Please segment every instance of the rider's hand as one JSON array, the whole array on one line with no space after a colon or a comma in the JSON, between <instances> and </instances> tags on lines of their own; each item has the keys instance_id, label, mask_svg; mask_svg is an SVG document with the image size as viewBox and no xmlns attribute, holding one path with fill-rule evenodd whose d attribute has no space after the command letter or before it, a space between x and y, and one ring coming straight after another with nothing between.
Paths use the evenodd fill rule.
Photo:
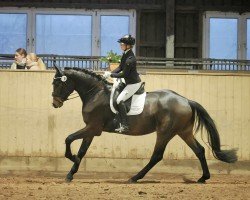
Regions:
<instances>
[{"instance_id":1,"label":"rider's hand","mask_svg":"<svg viewBox=\"0 0 250 200\"><path fill-rule=\"evenodd\" d=\"M105 71L103 77L106 79L110 77L111 76L111 72L107 71Z\"/></svg>"}]
</instances>

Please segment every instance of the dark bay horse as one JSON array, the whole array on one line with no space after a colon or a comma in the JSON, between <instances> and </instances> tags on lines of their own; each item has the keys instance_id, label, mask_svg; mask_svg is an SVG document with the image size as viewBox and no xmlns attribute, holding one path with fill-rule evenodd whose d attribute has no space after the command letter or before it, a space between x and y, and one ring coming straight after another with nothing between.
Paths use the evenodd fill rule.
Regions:
<instances>
[{"instance_id":1,"label":"dark bay horse","mask_svg":"<svg viewBox=\"0 0 250 200\"><path fill-rule=\"evenodd\" d=\"M200 161L203 172L203 175L198 180L199 183L203 183L210 178L210 174L206 160L204 147L196 140L193 134L194 125L197 121L196 131L204 127L207 131L208 140L215 158L224 162L232 163L237 161L236 149L228 150L221 150L220 143L220 138L214 122L204 108L196 102L187 99L170 90L160 90L147 93L144 109L140 115L134 116L128 116L128 120L130 128L130 132L125 135L145 135L157 131L157 138L153 154L148 164L136 175L129 179L129 182L136 182L144 177L149 170L162 160L166 146L171 139L176 135L180 136L193 151ZM116 125L114 122L115 115L111 110L109 104L110 93L112 85L105 80L102 76L90 71L84 69L70 68L65 68L64 71L56 67L56 72L53 83L53 107L60 108L74 90L78 93L83 103L82 111L83 119L86 125L84 128L68 136L65 141L66 145L65 157L71 160L74 164L66 177L66 181L73 181L73 176L78 170L81 160L86 153L94 137L101 135L102 131L109 132L114 132ZM83 139L77 155L72 155L70 144L77 139Z\"/></svg>"}]
</instances>

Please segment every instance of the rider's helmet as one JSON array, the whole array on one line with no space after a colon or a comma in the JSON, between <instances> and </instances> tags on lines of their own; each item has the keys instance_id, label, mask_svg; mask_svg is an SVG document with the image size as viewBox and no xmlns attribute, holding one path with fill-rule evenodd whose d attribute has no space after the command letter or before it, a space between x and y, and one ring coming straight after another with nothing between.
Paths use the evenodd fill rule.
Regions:
<instances>
[{"instance_id":1,"label":"rider's helmet","mask_svg":"<svg viewBox=\"0 0 250 200\"><path fill-rule=\"evenodd\" d=\"M123 43L129 45L134 45L135 43L135 38L130 35L126 35L124 36L118 40L119 43Z\"/></svg>"}]
</instances>

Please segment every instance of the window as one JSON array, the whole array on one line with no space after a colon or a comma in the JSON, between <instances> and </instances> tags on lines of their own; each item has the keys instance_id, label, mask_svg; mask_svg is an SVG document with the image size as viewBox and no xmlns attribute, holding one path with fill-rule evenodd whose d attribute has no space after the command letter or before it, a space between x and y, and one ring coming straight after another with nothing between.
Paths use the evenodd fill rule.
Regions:
<instances>
[{"instance_id":1,"label":"window","mask_svg":"<svg viewBox=\"0 0 250 200\"><path fill-rule=\"evenodd\" d=\"M124 35L129 33L129 16L105 16L101 15L101 25L100 23L101 29L101 54L102 56L106 55L108 51L112 50L117 53L120 53L120 49L116 41Z\"/></svg>"},{"instance_id":2,"label":"window","mask_svg":"<svg viewBox=\"0 0 250 200\"><path fill-rule=\"evenodd\" d=\"M206 58L229 59L249 59L250 57L250 13L242 15L235 13L207 12L204 16L204 22L203 45L203 57Z\"/></svg>"},{"instance_id":3,"label":"window","mask_svg":"<svg viewBox=\"0 0 250 200\"><path fill-rule=\"evenodd\" d=\"M209 24L210 23L209 52L209 56L210 58L227 59L237 59L237 23L238 23L237 19L228 19L214 18L210 18Z\"/></svg>"},{"instance_id":4,"label":"window","mask_svg":"<svg viewBox=\"0 0 250 200\"><path fill-rule=\"evenodd\" d=\"M121 53L117 40L125 34L131 34L135 36L135 10L84 10L62 9L58 10L52 9L39 9L19 8L11 11L5 8L0 8L0 52L4 54L13 54L17 48L21 47L27 49L28 52L34 52L38 54L76 55L77 56L95 56L106 55L107 51L113 50L114 52Z\"/></svg>"},{"instance_id":5,"label":"window","mask_svg":"<svg viewBox=\"0 0 250 200\"><path fill-rule=\"evenodd\" d=\"M0 25L1 23L0 30L0 50L1 54L13 54L17 48L27 48L26 42L27 40L27 14L23 13L15 14L4 13L0 13Z\"/></svg>"},{"instance_id":6,"label":"window","mask_svg":"<svg viewBox=\"0 0 250 200\"><path fill-rule=\"evenodd\" d=\"M49 54L70 55L74 55L91 56L91 37L92 39L91 30L91 16L73 15L56 15L36 14L36 53L41 54Z\"/></svg>"}]
</instances>

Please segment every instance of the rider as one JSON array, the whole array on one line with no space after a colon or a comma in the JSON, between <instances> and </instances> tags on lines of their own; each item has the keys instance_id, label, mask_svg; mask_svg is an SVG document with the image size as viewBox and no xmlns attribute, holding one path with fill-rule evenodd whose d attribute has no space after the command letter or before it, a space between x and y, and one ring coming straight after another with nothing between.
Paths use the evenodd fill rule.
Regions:
<instances>
[{"instance_id":1,"label":"rider","mask_svg":"<svg viewBox=\"0 0 250 200\"><path fill-rule=\"evenodd\" d=\"M119 95L116 101L118 106L119 118L120 116L121 122L121 126L117 129L115 131L122 133L128 132L129 130L127 119L127 112L126 107L124 102L128 99L140 88L141 84L141 80L138 73L137 74L136 63L136 59L134 54L132 50L133 46L135 43L135 38L134 38L130 35L126 35L124 36L117 41L120 43L121 48L124 52L121 59L121 62L118 68L117 68L111 72L105 72L104 77L107 78L110 76L113 78L124 78L126 87L123 90Z\"/></svg>"}]
</instances>

